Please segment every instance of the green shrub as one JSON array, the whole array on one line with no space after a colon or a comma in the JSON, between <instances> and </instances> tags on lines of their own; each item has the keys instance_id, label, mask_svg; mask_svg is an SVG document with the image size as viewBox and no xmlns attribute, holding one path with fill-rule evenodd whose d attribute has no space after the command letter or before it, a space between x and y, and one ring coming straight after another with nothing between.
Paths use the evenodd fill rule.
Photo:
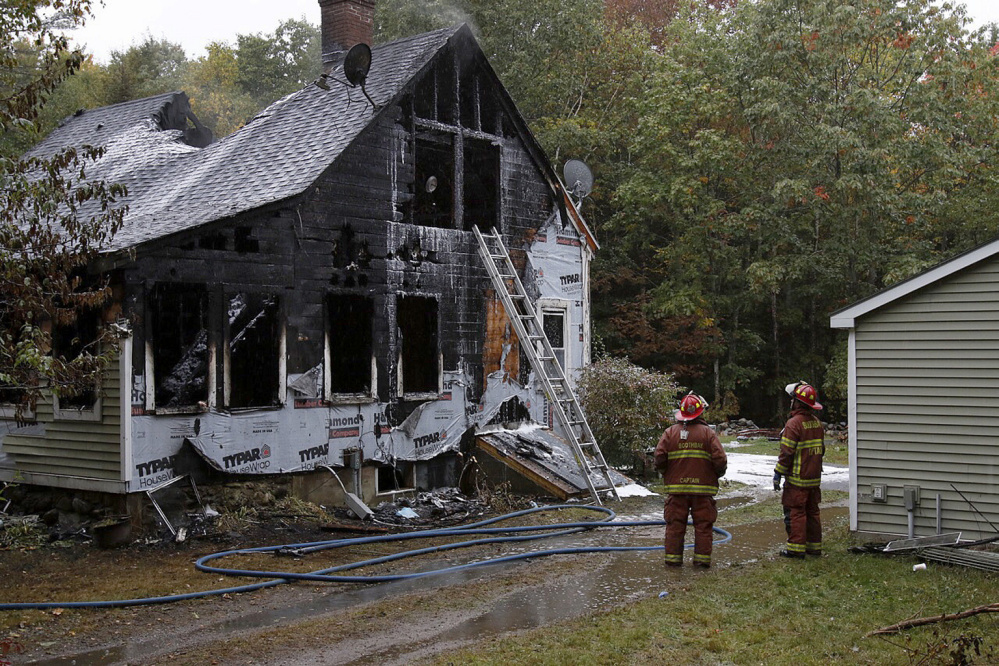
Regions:
<instances>
[{"instance_id":1,"label":"green shrub","mask_svg":"<svg viewBox=\"0 0 999 666\"><path fill-rule=\"evenodd\" d=\"M655 446L662 433L671 423L681 389L674 380L673 375L650 371L619 358L605 358L583 368L578 383L579 396L592 430L609 464L624 465L632 463L634 454Z\"/></svg>"}]
</instances>

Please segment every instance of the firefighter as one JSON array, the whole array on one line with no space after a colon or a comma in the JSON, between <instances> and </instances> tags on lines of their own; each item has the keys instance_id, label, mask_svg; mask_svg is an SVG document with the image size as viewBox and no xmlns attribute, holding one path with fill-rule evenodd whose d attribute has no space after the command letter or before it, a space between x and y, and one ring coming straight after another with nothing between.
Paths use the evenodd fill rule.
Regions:
<instances>
[{"instance_id":1,"label":"firefighter","mask_svg":"<svg viewBox=\"0 0 999 666\"><path fill-rule=\"evenodd\" d=\"M782 433L780 451L773 479L774 491L781 490L781 478L784 477L782 504L789 521L786 549L779 552L782 557L803 558L807 555L822 555L822 535L819 505L821 498L820 486L824 448L824 430L817 413L824 408L819 404L817 390L805 381L788 384L785 390L791 397L791 413Z\"/></svg>"},{"instance_id":2,"label":"firefighter","mask_svg":"<svg viewBox=\"0 0 999 666\"><path fill-rule=\"evenodd\" d=\"M678 422L666 429L659 441L654 454L655 469L662 473L668 496L665 506L665 565L675 567L682 566L683 553L688 514L692 515L695 537L693 565L706 568L710 567L712 547L712 526L718 515L714 497L718 490L718 479L725 474L727 458L716 433L701 417L708 404L703 398L690 391L681 401L675 417Z\"/></svg>"}]
</instances>

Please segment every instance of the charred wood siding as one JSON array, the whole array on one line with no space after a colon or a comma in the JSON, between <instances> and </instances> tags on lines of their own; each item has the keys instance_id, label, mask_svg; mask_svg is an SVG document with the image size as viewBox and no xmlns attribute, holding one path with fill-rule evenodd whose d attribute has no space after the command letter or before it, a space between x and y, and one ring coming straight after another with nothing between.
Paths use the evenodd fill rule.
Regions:
<instances>
[{"instance_id":1,"label":"charred wood siding","mask_svg":"<svg viewBox=\"0 0 999 666\"><path fill-rule=\"evenodd\" d=\"M303 373L324 362L326 327L339 325L330 319L327 305L330 294L370 298L373 313L370 337L377 368L376 398L382 403L400 403L398 299L408 296L435 299L438 325L438 348L425 353L441 355L443 370L465 369L477 382L471 389L473 400L481 396L483 374L497 369L506 327L502 311L485 300L493 298L472 232L453 227L462 220L458 212L451 229L413 224L406 213L416 187L413 155L415 134L401 108L383 114L351 145L304 196L273 210L226 220L144 248L127 274L130 308L137 320L133 367L143 369L149 317L145 313L151 288L161 283L204 284L209 291L210 345L222 348L225 305L233 292L279 295L287 331L287 373ZM522 141L516 137L494 137L499 155L498 187L494 191L500 226L517 267L526 269L526 245L553 210L552 192ZM214 354L215 405L222 405L223 353ZM400 404L391 416L401 420L416 404ZM516 372L516 351L508 358L508 370ZM459 150L455 171L463 170ZM456 197L455 207L462 207L462 197Z\"/></svg>"}]
</instances>

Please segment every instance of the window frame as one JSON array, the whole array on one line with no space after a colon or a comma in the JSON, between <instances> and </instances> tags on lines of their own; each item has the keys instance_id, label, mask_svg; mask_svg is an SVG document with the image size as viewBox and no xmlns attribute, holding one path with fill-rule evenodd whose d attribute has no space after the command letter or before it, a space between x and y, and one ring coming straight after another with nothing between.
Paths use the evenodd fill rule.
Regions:
<instances>
[{"instance_id":1,"label":"window frame","mask_svg":"<svg viewBox=\"0 0 999 666\"><path fill-rule=\"evenodd\" d=\"M571 312L571 302L565 299L549 298L539 298L536 307L541 317L542 328L544 331L544 317L549 311L553 314L558 313L563 319L563 347L559 348L552 346L553 350L562 349L563 353L563 359L560 363L565 374L568 379L572 370L579 370L574 366L568 368L568 362L572 360L573 345L570 333L572 329Z\"/></svg>"},{"instance_id":2,"label":"window frame","mask_svg":"<svg viewBox=\"0 0 999 666\"><path fill-rule=\"evenodd\" d=\"M281 298L280 294L264 290L259 291L249 290L233 290L223 292L222 305L228 309L229 302L238 294L246 294L264 297L272 296L277 299L276 315L277 319L277 359L278 363L277 374L277 400L275 404L267 405L253 405L233 407L231 403L232 395L232 362L230 345L232 333L232 328L227 315L223 317L222 355L223 365L223 407L230 412L241 412L280 409L287 403L287 318L285 312L286 299Z\"/></svg>"},{"instance_id":3,"label":"window frame","mask_svg":"<svg viewBox=\"0 0 999 666\"><path fill-rule=\"evenodd\" d=\"M396 299L395 317L397 348L397 396L406 401L423 401L439 399L443 392L443 354L441 346L440 323L440 299L438 295L416 294L397 294ZM436 391L419 391L407 392L404 379L404 368L403 339L402 330L399 324L399 301L407 298L420 299L435 302L435 328L437 384Z\"/></svg>"},{"instance_id":4,"label":"window frame","mask_svg":"<svg viewBox=\"0 0 999 666\"><path fill-rule=\"evenodd\" d=\"M92 422L97 423L102 421L103 407L102 381L105 374L102 370L94 380L94 401L86 406L62 406L58 393L53 391L52 396L53 419L59 421ZM94 335L99 339L102 322L101 312L92 311L91 313L95 318L94 323ZM59 353L56 347L56 326L52 327L52 355ZM95 350L98 355L102 352L103 346L99 341L95 340Z\"/></svg>"},{"instance_id":5,"label":"window frame","mask_svg":"<svg viewBox=\"0 0 999 666\"><path fill-rule=\"evenodd\" d=\"M374 298L369 296L354 294L331 292L326 295L324 305L325 316L324 335L324 356L323 395L327 401L333 404L369 404L377 401L378 382L377 363L374 340ZM364 298L371 303L371 318L369 322L370 348L370 385L368 393L332 392L332 354L331 315L330 298L349 297Z\"/></svg>"},{"instance_id":6,"label":"window frame","mask_svg":"<svg viewBox=\"0 0 999 666\"><path fill-rule=\"evenodd\" d=\"M147 413L165 415L197 414L206 412L215 406L217 381L216 370L217 349L212 329L212 295L206 283L188 282L165 282L155 282L152 287L146 291L145 306L146 310L145 347L145 409ZM202 290L207 352L206 367L206 399L204 405L199 402L169 407L156 405L157 380L156 371L156 337L153 325L153 317L148 315L156 309L156 290L161 289L179 289Z\"/></svg>"}]
</instances>

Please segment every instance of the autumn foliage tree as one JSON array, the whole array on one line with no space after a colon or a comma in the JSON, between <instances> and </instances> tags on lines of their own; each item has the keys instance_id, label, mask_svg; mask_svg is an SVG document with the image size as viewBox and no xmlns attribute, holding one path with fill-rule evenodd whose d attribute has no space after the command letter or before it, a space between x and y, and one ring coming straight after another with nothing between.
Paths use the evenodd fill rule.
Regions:
<instances>
[{"instance_id":1,"label":"autumn foliage tree","mask_svg":"<svg viewBox=\"0 0 999 666\"><path fill-rule=\"evenodd\" d=\"M125 193L123 187L87 178L87 167L102 155L100 149L87 146L44 156L0 154L0 384L0 401L15 404L19 415L36 402L46 388L68 398L93 391L100 371L106 366L114 350L114 340L101 314L111 292L107 281L88 272L90 264L120 226L125 210L115 204ZM54 0L50 2L6 2L0 14L0 132L33 132L41 109L56 86L82 65L83 53L70 50L62 29L85 19L91 9L88 0ZM34 53L29 70L17 45L33 43ZM83 319L94 324L85 334L79 326ZM52 345L56 337L62 344Z\"/></svg>"}]
</instances>

